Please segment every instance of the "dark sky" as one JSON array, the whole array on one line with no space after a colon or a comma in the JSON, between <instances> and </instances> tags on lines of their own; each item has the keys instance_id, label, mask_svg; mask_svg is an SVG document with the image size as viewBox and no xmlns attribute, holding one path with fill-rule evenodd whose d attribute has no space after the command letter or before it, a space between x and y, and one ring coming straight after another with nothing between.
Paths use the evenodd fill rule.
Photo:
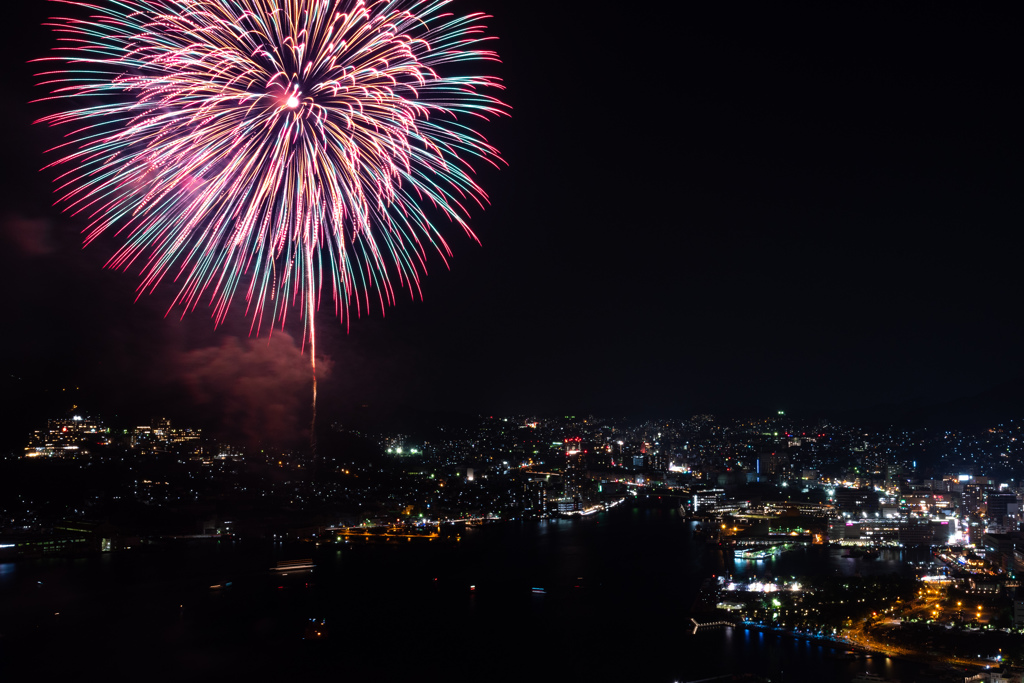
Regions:
<instances>
[{"instance_id":1,"label":"dark sky","mask_svg":"<svg viewBox=\"0 0 1024 683\"><path fill-rule=\"evenodd\" d=\"M424 297L354 321L348 333L326 311L318 317L319 348L331 370L321 383L321 415L328 419L357 405L479 412L583 411L670 415L705 409L826 411L922 398L943 399L975 393L1021 374L1022 121L1020 16L963 3L823 3L798 9L734 3L619 3L617 9L575 0L546 3L458 0L456 10L489 12L513 116L483 127L510 167L479 174L493 204L472 218L483 247L450 230L455 255L449 272L437 258L424 282ZM3 353L11 394L28 396L75 384L88 407L137 419L159 412L238 430L289 431L306 422L308 382L297 349L298 327L268 341L248 339L242 307L218 330L202 308L183 319L163 317L173 288L134 301L137 275L101 269L117 242L113 235L82 251L78 223L53 211L47 148L54 134L30 122L47 111L26 60L47 54L53 39L40 25L54 7L33 1L9 13L0 82L4 131L1 276L6 295Z\"/></svg>"}]
</instances>

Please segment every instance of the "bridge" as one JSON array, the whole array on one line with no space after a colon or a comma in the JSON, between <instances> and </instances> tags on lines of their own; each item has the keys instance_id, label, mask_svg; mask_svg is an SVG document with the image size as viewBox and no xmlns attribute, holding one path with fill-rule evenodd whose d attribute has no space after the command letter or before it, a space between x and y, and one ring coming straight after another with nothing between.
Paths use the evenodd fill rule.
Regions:
<instances>
[{"instance_id":1,"label":"bridge","mask_svg":"<svg viewBox=\"0 0 1024 683\"><path fill-rule=\"evenodd\" d=\"M728 621L722 621L706 622L702 623L691 617L691 621L694 625L693 634L696 634L700 628L707 628L727 626L735 628L735 624Z\"/></svg>"},{"instance_id":2,"label":"bridge","mask_svg":"<svg viewBox=\"0 0 1024 683\"><path fill-rule=\"evenodd\" d=\"M439 526L433 526L427 527L407 527L391 526L363 527L331 527L324 529L326 533L332 534L339 540L363 539L368 540L372 538L387 540L405 538L410 540L414 539L433 539L441 537Z\"/></svg>"}]
</instances>

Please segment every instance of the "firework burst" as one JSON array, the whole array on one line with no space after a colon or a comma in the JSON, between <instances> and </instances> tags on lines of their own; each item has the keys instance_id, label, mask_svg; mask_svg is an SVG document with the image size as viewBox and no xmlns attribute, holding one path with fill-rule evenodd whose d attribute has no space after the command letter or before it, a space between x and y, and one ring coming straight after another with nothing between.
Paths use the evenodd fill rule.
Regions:
<instances>
[{"instance_id":1,"label":"firework burst","mask_svg":"<svg viewBox=\"0 0 1024 683\"><path fill-rule=\"evenodd\" d=\"M59 66L40 76L64 110L40 121L72 129L59 149L58 203L68 212L86 218L86 243L111 230L124 239L108 266L140 271L139 295L170 279L179 289L173 305L186 312L207 301L216 324L223 321L234 298L243 295L255 335L266 318L283 323L290 308L299 309L315 362L315 313L327 288L336 312L345 322L373 305L388 306L402 289L417 297L429 253L452 254L434 220L453 223L475 239L467 222L469 206L486 204L486 195L473 179L473 162L500 163L500 155L468 124L506 113L508 107L490 93L502 87L497 77L461 73L478 62L497 61L478 13L461 16L444 12L448 0L113 0L103 5L58 0L89 16L52 20L60 44L47 60Z\"/></svg>"}]
</instances>

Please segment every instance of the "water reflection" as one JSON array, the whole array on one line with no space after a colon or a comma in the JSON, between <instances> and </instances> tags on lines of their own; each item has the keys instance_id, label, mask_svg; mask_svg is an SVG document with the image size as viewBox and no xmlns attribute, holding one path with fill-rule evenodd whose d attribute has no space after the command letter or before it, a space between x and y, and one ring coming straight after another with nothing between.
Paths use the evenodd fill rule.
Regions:
<instances>
[{"instance_id":1,"label":"water reflection","mask_svg":"<svg viewBox=\"0 0 1024 683\"><path fill-rule=\"evenodd\" d=\"M226 667L262 680L272 673L291 678L295 661L319 671L333 661L330 650L305 650L292 628L314 616L330 621L332 642L361 657L347 660L351 680L397 680L412 672L411 680L426 680L429 674L448 674L448 657L396 658L392 641L379 635L400 629L414 636L420 652L452 652L483 671L500 661L507 679L528 680L538 674L536 658L508 656L508 644L527 638L536 643L556 643L560 665L571 663L580 680L635 680L635 653L642 653L647 680L694 680L734 672L750 672L775 681L846 681L864 668L909 682L898 662L841 660L830 644L743 628L724 628L687 636L679 625L666 627L666 616L692 606L703 581L713 574L732 573L740 580L754 576L812 576L833 573L882 573L905 567L907 552L889 551L873 562L843 559L840 552L821 547L801 548L764 562L736 561L729 548L707 543L676 510L616 510L586 519L499 524L472 529L459 544L311 548L245 542L220 546L183 546L146 553L114 553L79 561L28 561L0 568L0 632L23 634L17 642L36 655L63 646L81 660L113 640L145 654L147 645L162 637L173 639L175 660L166 664L169 673L185 673L206 654L207 642L215 642ZM317 555L312 580L272 582L267 569L279 560ZM48 621L59 610L64 630L58 631ZM211 592L210 585L233 581L231 589ZM46 638L35 635L35 627L50 629ZM39 579L46 589L26 591ZM225 642L223 633L240 634Z\"/></svg>"},{"instance_id":2,"label":"water reflection","mask_svg":"<svg viewBox=\"0 0 1024 683\"><path fill-rule=\"evenodd\" d=\"M723 549L724 563L737 580L768 576L842 576L846 577L861 576L876 576L894 573L905 574L911 568L909 563L931 560L931 556L927 549L884 549L877 560L843 557L844 549L836 547L816 546L807 546L790 550L764 560L752 561L729 557L729 549Z\"/></svg>"}]
</instances>

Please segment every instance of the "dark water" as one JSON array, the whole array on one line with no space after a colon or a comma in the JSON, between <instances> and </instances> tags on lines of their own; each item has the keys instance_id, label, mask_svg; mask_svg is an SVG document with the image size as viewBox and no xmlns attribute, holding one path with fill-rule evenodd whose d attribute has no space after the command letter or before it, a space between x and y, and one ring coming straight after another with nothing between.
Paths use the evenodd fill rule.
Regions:
<instances>
[{"instance_id":1,"label":"dark water","mask_svg":"<svg viewBox=\"0 0 1024 683\"><path fill-rule=\"evenodd\" d=\"M691 526L673 510L619 509L589 519L496 525L468 530L457 545L417 540L399 544L294 547L228 540L104 555L80 560L52 559L0 565L0 674L67 675L96 670L112 680L212 680L226 677L265 680L336 677L351 680L604 680L673 681L694 680L728 672L752 672L776 681L847 681L858 671L869 671L911 682L920 666L881 658L844 662L828 644L736 628L690 634L688 613L702 580L717 572L737 577L906 572L910 560L927 559L890 550L875 562L842 559L838 550L808 547L764 562L736 562L692 536ZM281 577L268 571L278 560L312 556L318 565L312 572ZM303 640L312 619L326 622L328 638L319 641Z\"/></svg>"}]
</instances>

